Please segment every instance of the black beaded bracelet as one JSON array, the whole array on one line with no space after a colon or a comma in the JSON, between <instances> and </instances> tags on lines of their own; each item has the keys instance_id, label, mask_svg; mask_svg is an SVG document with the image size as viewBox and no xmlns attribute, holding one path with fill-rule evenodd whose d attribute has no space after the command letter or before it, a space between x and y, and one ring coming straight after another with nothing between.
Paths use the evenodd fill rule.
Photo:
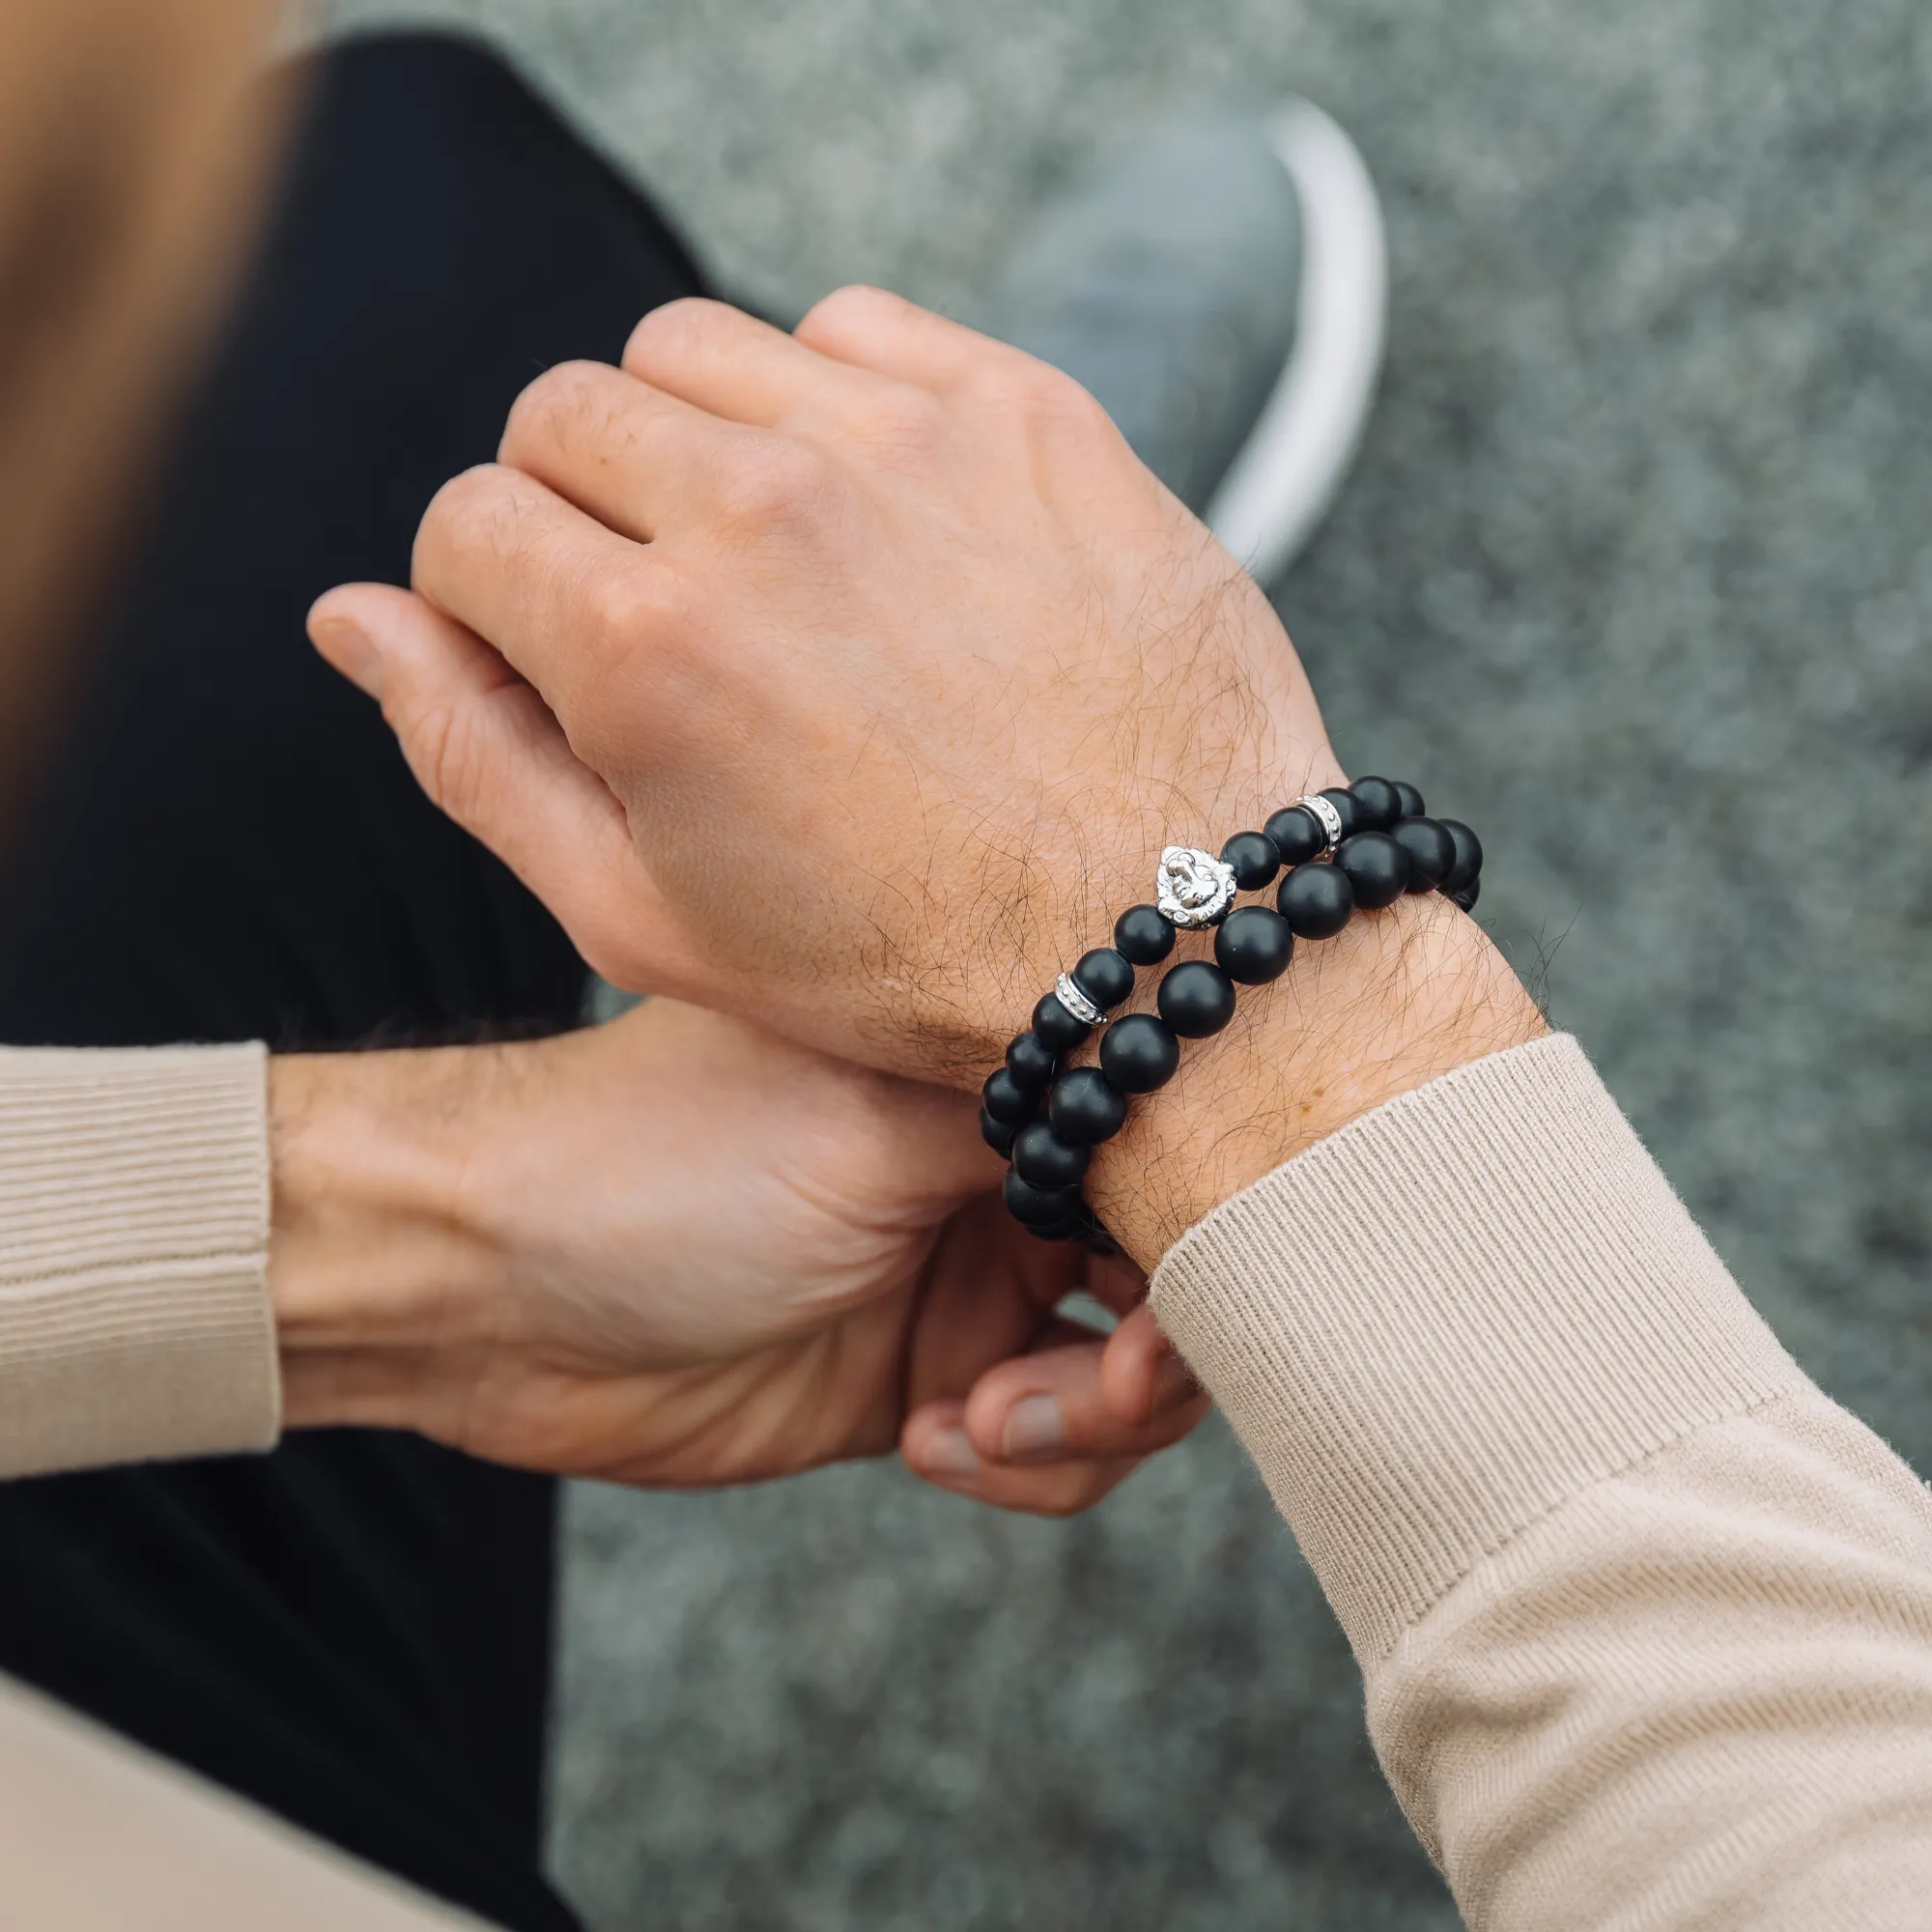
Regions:
<instances>
[{"instance_id":1,"label":"black beaded bracelet","mask_svg":"<svg viewBox=\"0 0 1932 1932\"><path fill-rule=\"evenodd\" d=\"M1475 834L1460 821L1428 817L1422 796L1411 784L1372 777L1298 799L1270 817L1262 831L1237 833L1215 857L1202 850L1169 846L1161 855L1155 904L1130 907L1116 923L1112 945L1089 952L1046 993L982 1090L981 1132L988 1145L1011 1160L1003 1194L1010 1213L1042 1238L1104 1241L1104 1233L1081 1193L1094 1148L1122 1130L1130 1096L1157 1091L1178 1069L1180 1039L1209 1037L1234 1016L1237 984L1264 984L1287 972L1296 940L1321 940L1339 933L1357 910L1379 910L1408 893L1440 892L1466 912L1477 904L1483 853ZM1214 960L1185 960L1163 975L1153 1013L1129 1014L1105 1027L1095 1066L1061 1066L1133 991L1137 968L1167 960L1179 930L1215 930ZM1268 888L1286 867L1274 906L1234 906L1237 895Z\"/></svg>"}]
</instances>

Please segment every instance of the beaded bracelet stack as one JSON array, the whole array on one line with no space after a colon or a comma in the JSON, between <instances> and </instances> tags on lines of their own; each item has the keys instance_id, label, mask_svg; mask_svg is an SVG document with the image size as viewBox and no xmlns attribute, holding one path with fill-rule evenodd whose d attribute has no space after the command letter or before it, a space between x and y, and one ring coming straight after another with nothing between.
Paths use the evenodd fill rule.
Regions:
<instances>
[{"instance_id":1,"label":"beaded bracelet stack","mask_svg":"<svg viewBox=\"0 0 1932 1932\"><path fill-rule=\"evenodd\" d=\"M1161 855L1155 903L1132 906L1116 922L1113 945L1090 951L1044 995L982 1091L981 1132L988 1145L1011 1160L1003 1194L1011 1214L1042 1239L1105 1240L1081 1188L1094 1147L1121 1131L1130 1096L1156 1091L1179 1065L1179 1041L1219 1033L1234 1016L1237 984L1267 984L1288 970L1296 938L1320 941L1341 932L1356 910L1380 910L1407 893L1440 892L1465 911L1477 904L1483 850L1474 833L1459 821L1426 816L1422 795L1410 784L1373 777L1298 799L1269 818L1262 831L1237 833L1215 857L1197 848L1168 847ZM1215 929L1214 960L1185 960L1163 975L1153 1013L1132 1013L1108 1024L1099 1043L1098 1065L1062 1069L1062 1064L1133 991L1137 967L1157 965L1172 953L1178 930ZM1267 889L1286 867L1274 908L1234 905L1237 894Z\"/></svg>"}]
</instances>

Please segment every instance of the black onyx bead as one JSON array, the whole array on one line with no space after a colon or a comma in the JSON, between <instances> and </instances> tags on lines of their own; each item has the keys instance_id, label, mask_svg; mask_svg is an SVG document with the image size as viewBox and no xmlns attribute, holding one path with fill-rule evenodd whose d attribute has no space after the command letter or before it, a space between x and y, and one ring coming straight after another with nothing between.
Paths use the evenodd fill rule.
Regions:
<instances>
[{"instance_id":1,"label":"black onyx bead","mask_svg":"<svg viewBox=\"0 0 1932 1932\"><path fill-rule=\"evenodd\" d=\"M1291 867L1302 865L1316 858L1325 847L1325 836L1321 825L1312 813L1300 807L1291 807L1275 813L1265 823L1264 834L1275 846L1282 863Z\"/></svg>"},{"instance_id":2,"label":"black onyx bead","mask_svg":"<svg viewBox=\"0 0 1932 1932\"><path fill-rule=\"evenodd\" d=\"M1058 1067L1057 1056L1037 1035L1028 1031L1016 1037L1006 1052L1006 1065L1015 1084L1024 1092L1031 1094L1042 1092L1051 1081Z\"/></svg>"},{"instance_id":3,"label":"black onyx bead","mask_svg":"<svg viewBox=\"0 0 1932 1932\"><path fill-rule=\"evenodd\" d=\"M1126 1100L1098 1068L1083 1066L1062 1074L1055 1082L1048 1098L1048 1117L1053 1130L1063 1141L1088 1145L1107 1140L1119 1132L1125 1120Z\"/></svg>"},{"instance_id":4,"label":"black onyx bead","mask_svg":"<svg viewBox=\"0 0 1932 1932\"><path fill-rule=\"evenodd\" d=\"M1480 873L1483 861L1483 849L1480 841L1471 829L1460 821L1446 818L1438 821L1454 842L1456 854L1455 861L1440 882L1440 890L1453 895L1474 881Z\"/></svg>"},{"instance_id":5,"label":"black onyx bead","mask_svg":"<svg viewBox=\"0 0 1932 1932\"><path fill-rule=\"evenodd\" d=\"M1438 887L1456 860L1455 841L1444 826L1435 819L1424 816L1401 820L1391 835L1408 857L1410 868L1409 893L1423 893Z\"/></svg>"},{"instance_id":6,"label":"black onyx bead","mask_svg":"<svg viewBox=\"0 0 1932 1932\"><path fill-rule=\"evenodd\" d=\"M1319 795L1335 807L1341 821L1342 837L1346 838L1366 828L1360 809L1351 792L1342 787L1323 788Z\"/></svg>"},{"instance_id":7,"label":"black onyx bead","mask_svg":"<svg viewBox=\"0 0 1932 1932\"><path fill-rule=\"evenodd\" d=\"M1259 832L1242 832L1230 838L1223 847L1219 856L1233 869L1236 886L1240 891L1258 891L1272 883L1280 868L1282 862L1278 851L1270 838Z\"/></svg>"},{"instance_id":8,"label":"black onyx bead","mask_svg":"<svg viewBox=\"0 0 1932 1932\"><path fill-rule=\"evenodd\" d=\"M1005 1204L1013 1217L1029 1227L1050 1228L1072 1217L1083 1204L1078 1190L1062 1188L1042 1189L1028 1181L1014 1169L1008 1172L1002 1188Z\"/></svg>"},{"instance_id":9,"label":"black onyx bead","mask_svg":"<svg viewBox=\"0 0 1932 1932\"><path fill-rule=\"evenodd\" d=\"M1276 906L1293 933L1302 939L1320 940L1335 935L1347 925L1356 903L1351 880L1333 865L1310 865L1296 868L1283 882L1277 894Z\"/></svg>"},{"instance_id":10,"label":"black onyx bead","mask_svg":"<svg viewBox=\"0 0 1932 1932\"><path fill-rule=\"evenodd\" d=\"M980 1132L986 1145L1003 1157L1010 1156L1018 1129L1014 1125L998 1120L982 1108L980 1115Z\"/></svg>"},{"instance_id":11,"label":"black onyx bead","mask_svg":"<svg viewBox=\"0 0 1932 1932\"><path fill-rule=\"evenodd\" d=\"M1406 854L1389 834L1366 831L1346 839L1338 849L1333 866L1348 876L1354 891L1355 904L1370 911L1390 905L1408 889L1409 866Z\"/></svg>"},{"instance_id":12,"label":"black onyx bead","mask_svg":"<svg viewBox=\"0 0 1932 1932\"><path fill-rule=\"evenodd\" d=\"M1293 957L1293 936L1286 920L1277 913L1257 905L1236 910L1218 929L1214 944L1215 960L1233 981L1249 984L1263 984L1281 977Z\"/></svg>"},{"instance_id":13,"label":"black onyx bead","mask_svg":"<svg viewBox=\"0 0 1932 1932\"><path fill-rule=\"evenodd\" d=\"M1124 1094L1135 1094L1155 1091L1169 1080L1179 1065L1179 1042L1173 1029L1152 1014L1141 1013L1127 1016L1114 1023L1102 1037L1099 1052L1100 1066L1111 1084Z\"/></svg>"},{"instance_id":14,"label":"black onyx bead","mask_svg":"<svg viewBox=\"0 0 1932 1932\"><path fill-rule=\"evenodd\" d=\"M1176 929L1153 905L1142 904L1130 908L1117 920L1114 933L1116 948L1131 962L1138 965L1156 964L1167 957L1175 946Z\"/></svg>"},{"instance_id":15,"label":"black onyx bead","mask_svg":"<svg viewBox=\"0 0 1932 1932\"><path fill-rule=\"evenodd\" d=\"M1069 976L1094 1004L1104 1010L1120 1005L1133 990L1135 975L1132 963L1121 952L1111 948L1090 950L1074 966Z\"/></svg>"},{"instance_id":16,"label":"black onyx bead","mask_svg":"<svg viewBox=\"0 0 1932 1932\"><path fill-rule=\"evenodd\" d=\"M993 1119L1016 1125L1030 1120L1035 1110L1035 1096L1022 1089L1007 1068L1001 1067L989 1076L982 1089L982 1107Z\"/></svg>"},{"instance_id":17,"label":"black onyx bead","mask_svg":"<svg viewBox=\"0 0 1932 1932\"><path fill-rule=\"evenodd\" d=\"M1039 1000L1032 1014L1032 1030L1056 1055L1068 1052L1082 1043L1092 1031L1091 1026L1068 1011L1050 991Z\"/></svg>"},{"instance_id":18,"label":"black onyx bead","mask_svg":"<svg viewBox=\"0 0 1932 1932\"><path fill-rule=\"evenodd\" d=\"M1426 810L1423 796L1415 786L1406 781L1398 781L1394 784L1402 802L1402 815L1406 817L1423 816Z\"/></svg>"},{"instance_id":19,"label":"black onyx bead","mask_svg":"<svg viewBox=\"0 0 1932 1932\"><path fill-rule=\"evenodd\" d=\"M1157 1001L1160 1015L1177 1035L1189 1038L1208 1037L1224 1028L1233 1017L1236 1000L1234 982L1221 968L1200 959L1179 964L1165 976L1158 990Z\"/></svg>"},{"instance_id":20,"label":"black onyx bead","mask_svg":"<svg viewBox=\"0 0 1932 1932\"><path fill-rule=\"evenodd\" d=\"M1012 1166L1034 1186L1044 1189L1077 1187L1091 1161L1093 1151L1088 1144L1063 1142L1046 1122L1036 1121L1023 1127L1014 1141Z\"/></svg>"},{"instance_id":21,"label":"black onyx bead","mask_svg":"<svg viewBox=\"0 0 1932 1932\"><path fill-rule=\"evenodd\" d=\"M1350 789L1358 805L1361 830L1390 830L1404 814L1403 801L1397 785L1386 779L1372 776L1356 780Z\"/></svg>"},{"instance_id":22,"label":"black onyx bead","mask_svg":"<svg viewBox=\"0 0 1932 1932\"><path fill-rule=\"evenodd\" d=\"M1465 912L1472 912L1478 901L1480 891L1480 877L1472 880L1460 891L1451 895L1453 902Z\"/></svg>"}]
</instances>

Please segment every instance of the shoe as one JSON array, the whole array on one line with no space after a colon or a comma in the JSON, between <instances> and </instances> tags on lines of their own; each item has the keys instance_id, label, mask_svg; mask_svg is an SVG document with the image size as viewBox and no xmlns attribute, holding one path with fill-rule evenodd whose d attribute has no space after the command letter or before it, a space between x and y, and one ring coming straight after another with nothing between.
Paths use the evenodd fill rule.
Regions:
<instances>
[{"instance_id":1,"label":"shoe","mask_svg":"<svg viewBox=\"0 0 1932 1932\"><path fill-rule=\"evenodd\" d=\"M964 319L1070 373L1101 402L1140 456L1264 584L1282 573L1299 553L1332 501L1360 441L1379 372L1386 310L1386 257L1379 205L1368 170L1349 136L1321 110L1294 98L1265 116L1189 117L1136 142L1102 171L1044 208L996 275L984 303Z\"/></svg>"}]
</instances>

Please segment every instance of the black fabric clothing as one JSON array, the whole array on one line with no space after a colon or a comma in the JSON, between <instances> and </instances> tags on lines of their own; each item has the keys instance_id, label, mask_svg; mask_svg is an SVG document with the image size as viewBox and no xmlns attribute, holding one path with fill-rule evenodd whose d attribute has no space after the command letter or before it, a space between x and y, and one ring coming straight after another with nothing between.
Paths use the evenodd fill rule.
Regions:
<instances>
[{"instance_id":1,"label":"black fabric clothing","mask_svg":"<svg viewBox=\"0 0 1932 1932\"><path fill-rule=\"evenodd\" d=\"M442 480L492 454L509 403L542 368L571 356L615 357L639 314L701 285L690 257L652 210L491 54L463 42L413 36L355 43L320 62L286 182L224 341L181 425L140 554L97 654L68 743L0 882L0 1039L22 1044L113 1045L263 1037L281 1048L449 1038L572 1024L585 974L560 928L510 874L420 796L375 705L323 665L302 632L312 598L348 578L406 582L415 523ZM542 1760L553 1617L555 1485L399 1435L344 1432L294 1436L271 1456L33 1480L0 1488L0 1666L359 1855L520 1932L554 1932L576 1921L540 1874Z\"/></svg>"}]
</instances>

